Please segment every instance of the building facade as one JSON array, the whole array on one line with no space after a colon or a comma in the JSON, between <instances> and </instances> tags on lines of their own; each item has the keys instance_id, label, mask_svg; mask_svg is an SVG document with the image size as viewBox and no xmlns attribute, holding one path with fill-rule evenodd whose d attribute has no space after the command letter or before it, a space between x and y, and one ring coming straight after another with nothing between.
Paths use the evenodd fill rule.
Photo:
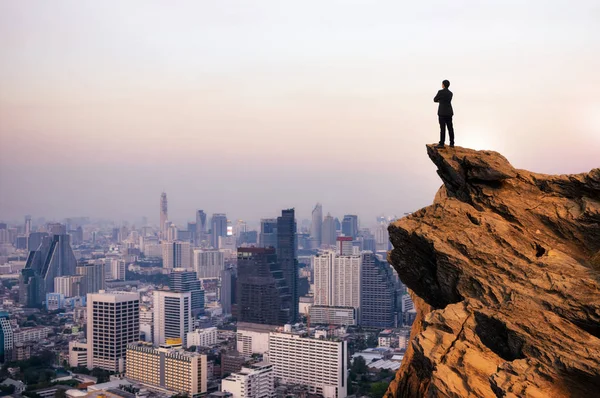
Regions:
<instances>
[{"instance_id":1,"label":"building facade","mask_svg":"<svg viewBox=\"0 0 600 398\"><path fill-rule=\"evenodd\" d=\"M298 288L298 278L299 268L297 256L297 228L294 209L282 210L282 215L277 218L277 260L283 273L284 278L289 290L291 299L290 312L288 323L294 323L298 318L299 299Z\"/></svg>"},{"instance_id":2,"label":"building facade","mask_svg":"<svg viewBox=\"0 0 600 398\"><path fill-rule=\"evenodd\" d=\"M177 292L156 290L153 294L153 339L155 345L161 345L166 343L168 339L179 339L186 346L187 333L193 331L193 318L191 308L191 292Z\"/></svg>"},{"instance_id":3,"label":"building facade","mask_svg":"<svg viewBox=\"0 0 600 398\"><path fill-rule=\"evenodd\" d=\"M396 305L399 285L396 282L391 268L388 263L380 260L373 253L362 253L361 282L361 301L360 324L365 327L384 328L392 327L396 326L396 320L397 316Z\"/></svg>"},{"instance_id":4,"label":"building facade","mask_svg":"<svg viewBox=\"0 0 600 398\"><path fill-rule=\"evenodd\" d=\"M88 354L88 368L92 369L96 367L115 372L123 372L125 367L126 348L128 344L139 340L139 309L140 299L138 293L121 292L111 293L100 292L87 295L87 332Z\"/></svg>"},{"instance_id":5,"label":"building facade","mask_svg":"<svg viewBox=\"0 0 600 398\"><path fill-rule=\"evenodd\" d=\"M222 381L221 390L232 394L232 398L271 398L275 396L275 389L273 365L267 362L260 362L243 368L238 372L233 373Z\"/></svg>"},{"instance_id":6,"label":"building facade","mask_svg":"<svg viewBox=\"0 0 600 398\"><path fill-rule=\"evenodd\" d=\"M180 268L189 269L192 267L191 254L191 247L189 242L178 241L162 242L163 264L163 268L169 269Z\"/></svg>"},{"instance_id":7,"label":"building facade","mask_svg":"<svg viewBox=\"0 0 600 398\"><path fill-rule=\"evenodd\" d=\"M193 250L193 266L198 278L217 278L220 276L220 272L224 269L224 253L217 250Z\"/></svg>"},{"instance_id":8,"label":"building facade","mask_svg":"<svg viewBox=\"0 0 600 398\"><path fill-rule=\"evenodd\" d=\"M198 329L187 333L186 346L188 348L193 346L202 347L211 347L217 344L217 327L209 327L211 328Z\"/></svg>"}]
</instances>

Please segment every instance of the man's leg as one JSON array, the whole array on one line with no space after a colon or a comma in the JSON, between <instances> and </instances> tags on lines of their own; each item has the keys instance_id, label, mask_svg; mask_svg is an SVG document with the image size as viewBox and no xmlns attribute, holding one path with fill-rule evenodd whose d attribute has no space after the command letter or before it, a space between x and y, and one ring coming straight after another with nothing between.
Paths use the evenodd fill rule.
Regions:
<instances>
[{"instance_id":1,"label":"man's leg","mask_svg":"<svg viewBox=\"0 0 600 398\"><path fill-rule=\"evenodd\" d=\"M446 123L443 116L439 116L440 132L440 138L439 145L444 145L445 141Z\"/></svg>"},{"instance_id":2,"label":"man's leg","mask_svg":"<svg viewBox=\"0 0 600 398\"><path fill-rule=\"evenodd\" d=\"M453 125L452 116L449 116L447 120L448 130L449 134L450 144L452 147L454 144L454 132Z\"/></svg>"}]
</instances>

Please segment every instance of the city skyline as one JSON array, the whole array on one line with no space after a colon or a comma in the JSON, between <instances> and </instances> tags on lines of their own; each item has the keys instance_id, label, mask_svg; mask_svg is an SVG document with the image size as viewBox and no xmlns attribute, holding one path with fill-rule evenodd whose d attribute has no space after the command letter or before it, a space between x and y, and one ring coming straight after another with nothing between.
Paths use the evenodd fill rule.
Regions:
<instances>
[{"instance_id":1,"label":"city skyline","mask_svg":"<svg viewBox=\"0 0 600 398\"><path fill-rule=\"evenodd\" d=\"M595 1L581 1L575 6L565 1L515 3L489 2L414 4L327 1L301 5L267 1L257 5L237 2L182 2L180 7L165 7L159 3L6 2L0 3L0 149L0 219L15 219L31 213L57 219L81 214L105 218L154 217L156 198L163 190L169 193L172 220L184 220L199 207L216 211L235 209L245 218L257 220L270 215L270 209L295 207L299 215L309 214L316 201L368 220L376 215L413 211L429 204L440 184L423 146L437 140L436 106L431 100L444 78L451 80L454 98L457 145L501 152L517 167L547 173L577 173L595 168L600 147L598 100L588 95L598 83L600 32L596 26L600 11ZM439 32L449 39L440 44Z\"/></svg>"}]
</instances>

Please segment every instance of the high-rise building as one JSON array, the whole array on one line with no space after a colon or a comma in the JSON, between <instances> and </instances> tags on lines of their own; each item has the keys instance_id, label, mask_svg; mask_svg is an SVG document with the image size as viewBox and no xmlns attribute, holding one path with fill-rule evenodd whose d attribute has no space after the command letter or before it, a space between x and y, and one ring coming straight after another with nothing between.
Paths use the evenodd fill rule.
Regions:
<instances>
[{"instance_id":1,"label":"high-rise building","mask_svg":"<svg viewBox=\"0 0 600 398\"><path fill-rule=\"evenodd\" d=\"M202 210L197 210L196 215L196 237L195 246L201 246L202 242L207 241L207 217L206 213Z\"/></svg>"},{"instance_id":2,"label":"high-rise building","mask_svg":"<svg viewBox=\"0 0 600 398\"><path fill-rule=\"evenodd\" d=\"M315 256L313 264L314 268L314 281L315 287L314 306L321 306L346 307L354 307L360 314L361 298L361 281L362 259L361 255L351 256L345 256L337 255L335 251L330 250Z\"/></svg>"},{"instance_id":3,"label":"high-rise building","mask_svg":"<svg viewBox=\"0 0 600 398\"><path fill-rule=\"evenodd\" d=\"M386 223L380 223L375 231L376 251L388 251L390 248L389 234Z\"/></svg>"},{"instance_id":4,"label":"high-rise building","mask_svg":"<svg viewBox=\"0 0 600 398\"><path fill-rule=\"evenodd\" d=\"M218 278L221 272L224 268L224 253L217 250L201 250L197 249L193 251L193 266L198 278Z\"/></svg>"},{"instance_id":5,"label":"high-rise building","mask_svg":"<svg viewBox=\"0 0 600 398\"><path fill-rule=\"evenodd\" d=\"M373 253L362 253L361 284L361 301L360 324L365 327L382 328L394 327L396 323L396 296L398 287L392 274L393 272L388 263L380 260Z\"/></svg>"},{"instance_id":6,"label":"high-rise building","mask_svg":"<svg viewBox=\"0 0 600 398\"><path fill-rule=\"evenodd\" d=\"M269 334L277 330L280 326L272 325L268 325L240 322L237 323L236 342L236 348L238 352L247 357L249 357L255 354L264 354L268 352Z\"/></svg>"},{"instance_id":7,"label":"high-rise building","mask_svg":"<svg viewBox=\"0 0 600 398\"><path fill-rule=\"evenodd\" d=\"M31 216L27 215L28 216L25 216L24 234L27 238L29 236L32 231L31 226Z\"/></svg>"},{"instance_id":8,"label":"high-rise building","mask_svg":"<svg viewBox=\"0 0 600 398\"><path fill-rule=\"evenodd\" d=\"M116 372L123 372L125 367L126 349L128 344L139 340L140 335L139 328L139 309L140 299L138 293L121 292L113 293L101 292L87 295L87 331L88 353L88 368L99 368Z\"/></svg>"},{"instance_id":9,"label":"high-rise building","mask_svg":"<svg viewBox=\"0 0 600 398\"><path fill-rule=\"evenodd\" d=\"M77 274L83 276L81 283L82 287L81 294L97 293L98 292L105 289L105 268L104 264L100 263L89 263L75 267Z\"/></svg>"},{"instance_id":10,"label":"high-rise building","mask_svg":"<svg viewBox=\"0 0 600 398\"><path fill-rule=\"evenodd\" d=\"M167 196L165 192L162 192L160 199L160 216L159 221L160 239L166 239L166 224L168 220L168 209Z\"/></svg>"},{"instance_id":11,"label":"high-rise building","mask_svg":"<svg viewBox=\"0 0 600 398\"><path fill-rule=\"evenodd\" d=\"M7 361L11 360L12 352L14 345L13 331L9 319L9 313L1 310L0 315L0 363L4 363Z\"/></svg>"},{"instance_id":12,"label":"high-rise building","mask_svg":"<svg viewBox=\"0 0 600 398\"><path fill-rule=\"evenodd\" d=\"M65 297L83 296L87 293L84 290L83 281L84 275L76 275L74 276L66 276L56 277L54 280L54 292L60 294L61 294Z\"/></svg>"},{"instance_id":13,"label":"high-rise building","mask_svg":"<svg viewBox=\"0 0 600 398\"><path fill-rule=\"evenodd\" d=\"M223 314L232 314L233 297L236 287L235 270L232 268L226 268L221 271L220 278L220 289L219 294L221 306Z\"/></svg>"},{"instance_id":14,"label":"high-rise building","mask_svg":"<svg viewBox=\"0 0 600 398\"><path fill-rule=\"evenodd\" d=\"M27 250L31 252L32 251L38 250L38 249L42 243L45 238L48 238L48 233L44 232L31 232L28 237Z\"/></svg>"},{"instance_id":15,"label":"high-rise building","mask_svg":"<svg viewBox=\"0 0 600 398\"><path fill-rule=\"evenodd\" d=\"M275 390L273 365L267 362L260 362L242 368L239 372L233 373L226 378L222 380L221 386L221 390L232 394L232 398L268 398L275 397Z\"/></svg>"},{"instance_id":16,"label":"high-rise building","mask_svg":"<svg viewBox=\"0 0 600 398\"><path fill-rule=\"evenodd\" d=\"M27 306L33 306L41 304L46 294L54 292L54 278L61 276L75 275L76 261L73 251L70 244L70 236L66 234L59 234L50 236L44 237L39 247L35 250L30 252L25 266L20 276L20 301ZM54 229L59 231L61 226L59 223Z\"/></svg>"},{"instance_id":17,"label":"high-rise building","mask_svg":"<svg viewBox=\"0 0 600 398\"><path fill-rule=\"evenodd\" d=\"M322 230L322 244L329 246L334 246L336 241L337 234L336 232L335 221L333 217L329 214L326 215L323 221Z\"/></svg>"},{"instance_id":18,"label":"high-rise building","mask_svg":"<svg viewBox=\"0 0 600 398\"><path fill-rule=\"evenodd\" d=\"M270 247L277 248L277 219L273 218L267 219L261 219L261 226L259 238L259 247Z\"/></svg>"},{"instance_id":19,"label":"high-rise building","mask_svg":"<svg viewBox=\"0 0 600 398\"><path fill-rule=\"evenodd\" d=\"M345 215L342 222L342 232L344 236L348 236L354 239L357 237L358 231L358 216L354 215Z\"/></svg>"},{"instance_id":20,"label":"high-rise building","mask_svg":"<svg viewBox=\"0 0 600 398\"><path fill-rule=\"evenodd\" d=\"M169 287L172 292L191 292L191 309L193 316L203 312L205 303L204 292L202 289L201 284L197 277L196 272L190 271L183 269L174 269L169 275Z\"/></svg>"},{"instance_id":21,"label":"high-rise building","mask_svg":"<svg viewBox=\"0 0 600 398\"><path fill-rule=\"evenodd\" d=\"M162 242L163 258L163 268L168 269L179 268L192 269L191 252L191 247L189 242L176 241L172 242Z\"/></svg>"},{"instance_id":22,"label":"high-rise building","mask_svg":"<svg viewBox=\"0 0 600 398\"><path fill-rule=\"evenodd\" d=\"M238 277L237 282L237 318L239 322L246 322L262 324L283 325L291 318L291 295L278 261L274 248L239 248L237 260Z\"/></svg>"},{"instance_id":23,"label":"high-rise building","mask_svg":"<svg viewBox=\"0 0 600 398\"><path fill-rule=\"evenodd\" d=\"M336 249L339 255L352 255L353 253L353 238L348 236L339 236L341 237L337 237L336 241L337 245Z\"/></svg>"},{"instance_id":24,"label":"high-rise building","mask_svg":"<svg viewBox=\"0 0 600 398\"><path fill-rule=\"evenodd\" d=\"M219 237L227 237L227 228L228 224L226 215L221 213L216 213L212 215L211 224L211 244L213 248L218 249L219 247Z\"/></svg>"},{"instance_id":25,"label":"high-rise building","mask_svg":"<svg viewBox=\"0 0 600 398\"><path fill-rule=\"evenodd\" d=\"M321 246L322 242L323 219L322 210L322 205L318 202L312 212L312 220L310 233L311 241L311 248L318 248Z\"/></svg>"},{"instance_id":26,"label":"high-rise building","mask_svg":"<svg viewBox=\"0 0 600 398\"><path fill-rule=\"evenodd\" d=\"M205 394L207 390L207 356L202 354L184 351L178 347L165 345L155 348L150 343L136 342L127 346L127 368L126 377L137 382L169 391L175 394L185 394L191 398Z\"/></svg>"},{"instance_id":27,"label":"high-rise building","mask_svg":"<svg viewBox=\"0 0 600 398\"><path fill-rule=\"evenodd\" d=\"M297 238L296 234L297 230L296 226L295 213L294 209L282 210L282 214L277 220L277 235L278 239L277 250L277 259L279 263L291 296L290 319L288 323L294 323L298 318L299 303L298 284L298 277L299 269L297 257Z\"/></svg>"},{"instance_id":28,"label":"high-rise building","mask_svg":"<svg viewBox=\"0 0 600 398\"><path fill-rule=\"evenodd\" d=\"M126 261L121 259L110 259L110 279L115 280L126 281Z\"/></svg>"},{"instance_id":29,"label":"high-rise building","mask_svg":"<svg viewBox=\"0 0 600 398\"><path fill-rule=\"evenodd\" d=\"M347 387L348 377L347 366L348 358L346 342L333 339L320 339L300 336L296 334L274 332L270 334L269 343L268 361L273 364L275 377L285 384L299 384L308 386L310 393L319 394L326 398L345 398L347 394Z\"/></svg>"},{"instance_id":30,"label":"high-rise building","mask_svg":"<svg viewBox=\"0 0 600 398\"><path fill-rule=\"evenodd\" d=\"M180 339L183 345L186 346L187 333L193 330L193 320L191 308L191 292L178 292L155 290L153 294L154 307L153 331L154 345L166 344L167 339Z\"/></svg>"}]
</instances>

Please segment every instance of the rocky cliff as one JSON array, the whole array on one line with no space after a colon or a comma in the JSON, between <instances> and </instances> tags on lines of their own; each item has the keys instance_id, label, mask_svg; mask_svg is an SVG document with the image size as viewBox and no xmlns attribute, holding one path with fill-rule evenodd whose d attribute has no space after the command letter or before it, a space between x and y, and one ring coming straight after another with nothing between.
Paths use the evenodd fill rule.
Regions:
<instances>
[{"instance_id":1,"label":"rocky cliff","mask_svg":"<svg viewBox=\"0 0 600 398\"><path fill-rule=\"evenodd\" d=\"M435 164L443 184L436 196L433 204L391 224L389 230L393 248L388 259L409 288L419 312L412 331L412 341L402 365L387 392L388 397L600 397L600 169L577 175L544 175L516 169L500 154L490 151L476 151L458 147L441 149L427 145L428 155Z\"/></svg>"}]
</instances>

